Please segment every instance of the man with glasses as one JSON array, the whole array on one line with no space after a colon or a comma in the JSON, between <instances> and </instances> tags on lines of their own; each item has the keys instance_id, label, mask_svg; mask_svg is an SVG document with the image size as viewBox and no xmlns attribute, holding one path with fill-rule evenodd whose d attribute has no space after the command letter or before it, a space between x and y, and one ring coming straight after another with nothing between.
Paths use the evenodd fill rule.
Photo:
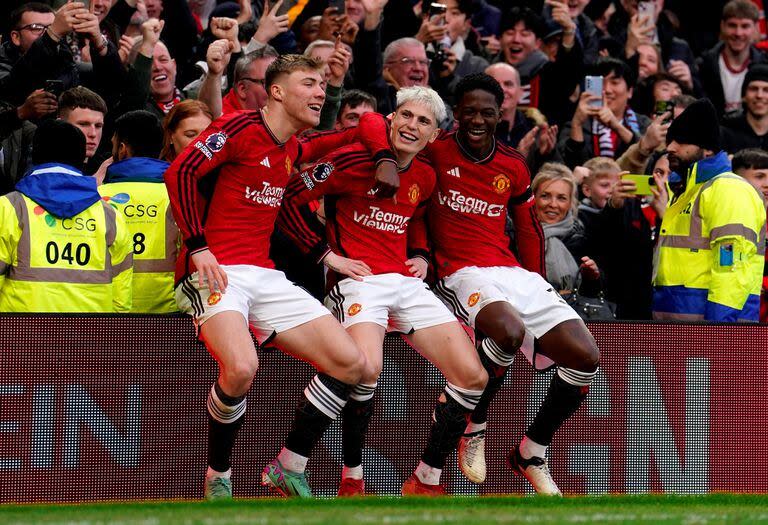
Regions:
<instances>
[{"instance_id":1,"label":"man with glasses","mask_svg":"<svg viewBox=\"0 0 768 525\"><path fill-rule=\"evenodd\" d=\"M371 82L366 85L363 89L374 96L378 102L379 106L378 112L385 115L392 113L395 109L396 103L395 94L400 88L418 86L427 87L429 83L429 73L430 61L427 57L424 45L414 38L407 37L394 40L384 49L382 62L374 61L380 69ZM452 122L452 111L447 111L447 117L439 126L447 130ZM368 78L367 74L362 78Z\"/></svg>"},{"instance_id":2,"label":"man with glasses","mask_svg":"<svg viewBox=\"0 0 768 525\"><path fill-rule=\"evenodd\" d=\"M5 40L0 48L0 79L7 76L18 59L28 51L34 43L54 21L55 14L52 8L44 3L32 2L23 5L11 14L9 38Z\"/></svg>"},{"instance_id":3,"label":"man with glasses","mask_svg":"<svg viewBox=\"0 0 768 525\"><path fill-rule=\"evenodd\" d=\"M221 108L220 114L224 115L241 110L258 110L265 106L267 99L267 93L265 89L265 74L268 67L279 55L273 47L267 45L240 57L235 64L233 86L221 100L220 105L213 104L211 109ZM208 75L216 75L217 69L209 62L209 70ZM225 65L219 74L218 79L225 73ZM220 91L216 90L215 96L219 95Z\"/></svg>"},{"instance_id":4,"label":"man with glasses","mask_svg":"<svg viewBox=\"0 0 768 525\"><path fill-rule=\"evenodd\" d=\"M91 59L94 65L94 76L100 75L104 78L115 75L114 61L118 60L115 49L112 62L108 56L110 48L100 32L96 15L90 13L84 2L67 2L55 12L46 4L35 2L26 3L13 12L10 18L9 40L0 47L0 97L18 105L37 88L42 88L47 80L55 79L63 82L63 90L81 84L78 69L66 40L67 35L73 32L88 39ZM103 67L110 72L96 72Z\"/></svg>"}]
</instances>

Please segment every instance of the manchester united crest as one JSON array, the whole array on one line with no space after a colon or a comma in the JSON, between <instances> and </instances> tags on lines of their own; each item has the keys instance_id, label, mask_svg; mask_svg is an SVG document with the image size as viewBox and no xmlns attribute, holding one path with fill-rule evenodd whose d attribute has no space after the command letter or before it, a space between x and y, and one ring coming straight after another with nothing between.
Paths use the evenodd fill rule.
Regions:
<instances>
[{"instance_id":1,"label":"manchester united crest","mask_svg":"<svg viewBox=\"0 0 768 525\"><path fill-rule=\"evenodd\" d=\"M503 174L498 174L493 180L492 185L494 189L497 193L502 194L509 191L511 184L510 180L507 176Z\"/></svg>"},{"instance_id":2,"label":"manchester united crest","mask_svg":"<svg viewBox=\"0 0 768 525\"><path fill-rule=\"evenodd\" d=\"M213 306L220 302L222 295L220 292L216 291L209 295L207 302L209 306Z\"/></svg>"},{"instance_id":3,"label":"manchester united crest","mask_svg":"<svg viewBox=\"0 0 768 525\"><path fill-rule=\"evenodd\" d=\"M285 161L285 166L287 174L290 175L292 170L292 162L290 158L286 156Z\"/></svg>"},{"instance_id":4,"label":"manchester united crest","mask_svg":"<svg viewBox=\"0 0 768 525\"><path fill-rule=\"evenodd\" d=\"M419 200L420 194L420 189L418 185L416 184L412 184L409 189L408 192L408 197L410 201L412 204L416 204Z\"/></svg>"},{"instance_id":5,"label":"manchester united crest","mask_svg":"<svg viewBox=\"0 0 768 525\"><path fill-rule=\"evenodd\" d=\"M348 315L353 316L357 314L362 310L362 306L358 303L353 303L348 309Z\"/></svg>"},{"instance_id":6,"label":"manchester united crest","mask_svg":"<svg viewBox=\"0 0 768 525\"><path fill-rule=\"evenodd\" d=\"M468 299L468 306L470 307L474 307L478 302L481 296L479 292L475 292L470 295Z\"/></svg>"}]
</instances>

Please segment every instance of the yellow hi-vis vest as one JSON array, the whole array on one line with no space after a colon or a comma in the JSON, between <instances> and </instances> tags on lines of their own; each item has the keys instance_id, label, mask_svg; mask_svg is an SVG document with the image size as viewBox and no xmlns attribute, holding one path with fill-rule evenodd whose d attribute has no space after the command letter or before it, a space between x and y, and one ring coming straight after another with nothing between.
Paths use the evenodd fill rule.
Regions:
<instances>
[{"instance_id":1,"label":"yellow hi-vis vest","mask_svg":"<svg viewBox=\"0 0 768 525\"><path fill-rule=\"evenodd\" d=\"M115 208L124 219L130 232L133 245L134 272L133 277L133 302L132 313L169 313L178 311L174 293L174 271L180 245L180 234L172 215L169 198L165 185L161 182L116 182L102 185L98 189L106 202Z\"/></svg>"},{"instance_id":2,"label":"yellow hi-vis vest","mask_svg":"<svg viewBox=\"0 0 768 525\"><path fill-rule=\"evenodd\" d=\"M64 312L71 313L128 312L131 307L132 252L127 228L121 217L103 201L98 201L72 218L61 219L53 216L31 199L18 192L13 192L0 198L0 312Z\"/></svg>"},{"instance_id":3,"label":"yellow hi-vis vest","mask_svg":"<svg viewBox=\"0 0 768 525\"><path fill-rule=\"evenodd\" d=\"M659 264L655 281L653 310L655 319L696 321L700 320L730 322L758 320L765 247L765 228L766 214L761 196L746 180L730 172L730 163L722 154L696 163L689 174L685 191L666 210L661 226L659 242Z\"/></svg>"}]
</instances>

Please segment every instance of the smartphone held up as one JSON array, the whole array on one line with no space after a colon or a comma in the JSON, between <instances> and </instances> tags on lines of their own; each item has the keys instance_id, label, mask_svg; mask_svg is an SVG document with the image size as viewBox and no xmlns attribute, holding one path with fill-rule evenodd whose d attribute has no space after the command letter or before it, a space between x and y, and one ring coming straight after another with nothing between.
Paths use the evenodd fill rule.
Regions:
<instances>
[{"instance_id":1,"label":"smartphone held up","mask_svg":"<svg viewBox=\"0 0 768 525\"><path fill-rule=\"evenodd\" d=\"M585 92L598 98L590 101L588 106L595 108L601 108L603 105L603 76L595 76L589 75L585 77L584 87Z\"/></svg>"}]
</instances>

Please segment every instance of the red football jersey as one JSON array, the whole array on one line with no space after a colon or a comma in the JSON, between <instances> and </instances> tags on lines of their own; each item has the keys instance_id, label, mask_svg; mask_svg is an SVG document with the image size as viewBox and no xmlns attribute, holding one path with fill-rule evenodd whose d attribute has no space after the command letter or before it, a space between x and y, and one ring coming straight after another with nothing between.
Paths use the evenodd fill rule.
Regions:
<instances>
[{"instance_id":1,"label":"red football jersey","mask_svg":"<svg viewBox=\"0 0 768 525\"><path fill-rule=\"evenodd\" d=\"M278 220L281 230L291 237L303 251L320 255L325 244L322 234L301 214L301 206L324 195L326 221L325 232L328 246L336 253L349 258L361 260L370 266L373 274L396 273L411 276L405 263L409 253L426 255L426 230L423 223L424 210L435 186L435 172L425 160L417 157L408 167L400 171L401 184L395 200L377 198L371 191L375 182L375 163L366 148L360 144L353 144L326 156L291 181L286 191L285 204Z\"/></svg>"},{"instance_id":2,"label":"red football jersey","mask_svg":"<svg viewBox=\"0 0 768 525\"><path fill-rule=\"evenodd\" d=\"M505 231L507 211L511 215L515 225L517 245L522 264L526 269L545 275L543 230L535 214L530 186L531 177L523 156L516 151L495 141L490 153L483 159L474 159L461 148L455 132L443 133L436 141L428 146L425 152L436 172L438 184L429 204L428 215L429 233L436 264L436 272L439 279L465 267L520 266L510 249L510 240ZM361 121L360 139L373 151L380 151L385 147L387 131L383 117Z\"/></svg>"},{"instance_id":3,"label":"red football jersey","mask_svg":"<svg viewBox=\"0 0 768 525\"><path fill-rule=\"evenodd\" d=\"M177 282L196 270L188 255L208 247L221 265L246 264L269 268L275 267L269 257L270 238L287 183L295 165L300 162L310 162L355 138L357 129L313 134L299 140L294 136L284 143L277 140L264 121L260 111L242 111L225 115L215 121L175 159L166 172L165 177L174 216L184 238L184 243L176 268Z\"/></svg>"}]
</instances>

